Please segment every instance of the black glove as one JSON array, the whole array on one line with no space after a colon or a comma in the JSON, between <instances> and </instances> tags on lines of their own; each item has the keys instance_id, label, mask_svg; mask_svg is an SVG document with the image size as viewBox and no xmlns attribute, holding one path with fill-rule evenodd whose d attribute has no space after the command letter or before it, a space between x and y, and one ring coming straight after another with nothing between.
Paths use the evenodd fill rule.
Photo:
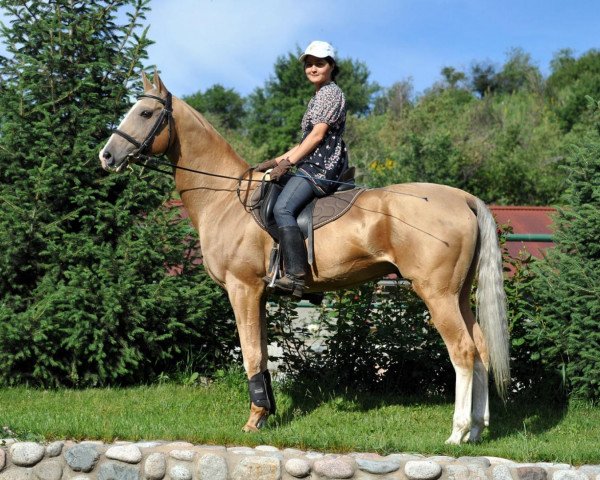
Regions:
<instances>
[{"instance_id":1,"label":"black glove","mask_svg":"<svg viewBox=\"0 0 600 480\"><path fill-rule=\"evenodd\" d=\"M277 163L275 159L271 159L260 163L253 169L257 172L264 172L277 166Z\"/></svg>"},{"instance_id":2,"label":"black glove","mask_svg":"<svg viewBox=\"0 0 600 480\"><path fill-rule=\"evenodd\" d=\"M279 163L270 173L270 180L276 182L288 172L293 165L290 161L286 158Z\"/></svg>"}]
</instances>

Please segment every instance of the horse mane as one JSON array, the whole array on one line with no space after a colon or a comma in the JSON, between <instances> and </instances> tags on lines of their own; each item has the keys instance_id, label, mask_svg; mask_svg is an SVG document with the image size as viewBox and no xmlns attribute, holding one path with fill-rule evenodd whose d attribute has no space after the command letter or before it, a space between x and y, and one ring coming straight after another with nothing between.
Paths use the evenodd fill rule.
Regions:
<instances>
[{"instance_id":1,"label":"horse mane","mask_svg":"<svg viewBox=\"0 0 600 480\"><path fill-rule=\"evenodd\" d=\"M174 97L185 106L185 107L199 123L203 129L219 138L222 143L224 144L234 157L243 163L246 167L249 165L235 150L231 145L210 122L198 111L186 102L184 100Z\"/></svg>"}]
</instances>

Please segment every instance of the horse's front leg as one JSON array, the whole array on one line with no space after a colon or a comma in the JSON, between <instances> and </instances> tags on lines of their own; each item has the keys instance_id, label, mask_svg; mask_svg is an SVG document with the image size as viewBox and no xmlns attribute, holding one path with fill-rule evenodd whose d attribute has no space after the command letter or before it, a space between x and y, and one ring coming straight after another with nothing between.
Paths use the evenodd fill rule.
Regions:
<instances>
[{"instance_id":1,"label":"horse's front leg","mask_svg":"<svg viewBox=\"0 0 600 480\"><path fill-rule=\"evenodd\" d=\"M263 294L265 285L261 282L246 283L238 281L226 283L229 297L235 316L242 352L244 367L248 378L250 398L250 415L242 430L246 431L256 431L263 426L270 414L274 414L276 409L270 375L267 369L268 356L267 345L266 310L266 300Z\"/></svg>"}]
</instances>

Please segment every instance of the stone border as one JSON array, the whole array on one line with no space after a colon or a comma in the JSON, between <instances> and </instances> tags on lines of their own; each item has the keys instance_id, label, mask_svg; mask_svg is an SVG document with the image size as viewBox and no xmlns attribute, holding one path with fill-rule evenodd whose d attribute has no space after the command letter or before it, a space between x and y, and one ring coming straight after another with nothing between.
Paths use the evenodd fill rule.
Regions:
<instances>
[{"instance_id":1,"label":"stone border","mask_svg":"<svg viewBox=\"0 0 600 480\"><path fill-rule=\"evenodd\" d=\"M568 464L548 463L525 464L494 457L473 457L425 456L406 454L393 454L383 457L376 454L359 453L344 455L337 455L288 449L280 450L272 446L244 447L226 447L199 445L183 442L117 442L111 445L100 442L56 442L44 444L6 439L0 441L0 480L284 480L307 479L314 480L345 479L370 480L600 480L600 465L587 465L576 468Z\"/></svg>"}]
</instances>

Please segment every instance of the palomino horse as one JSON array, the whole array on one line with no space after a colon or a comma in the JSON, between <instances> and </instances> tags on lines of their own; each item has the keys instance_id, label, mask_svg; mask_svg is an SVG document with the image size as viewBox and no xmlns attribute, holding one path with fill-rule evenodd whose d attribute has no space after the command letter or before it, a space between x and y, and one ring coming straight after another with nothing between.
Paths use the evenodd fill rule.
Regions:
<instances>
[{"instance_id":1,"label":"palomino horse","mask_svg":"<svg viewBox=\"0 0 600 480\"><path fill-rule=\"evenodd\" d=\"M509 350L502 268L494 220L484 203L469 193L442 185L413 183L368 190L360 195L351 210L340 219L317 230L314 235L315 267L307 283L307 292L319 292L345 288L395 272L410 281L415 292L423 299L431 314L431 320L443 338L456 374L455 407L452 431L447 443L456 444L480 440L482 430L489 420L488 391L488 370L492 369L499 394L505 394L509 376ZM250 431L260 428L275 406L267 366L266 287L263 279L268 268L272 239L259 226L237 198L238 181L248 175L249 166L201 115L183 101L171 96L156 73L151 84L143 73L144 91L99 154L103 169L118 172L145 154L154 155L165 154L179 169L175 170L175 185L198 233L206 269L212 279L226 290L234 311L241 344L244 367L249 379L251 401L250 416L243 430ZM470 305L471 285L478 268L477 322Z\"/></svg>"}]
</instances>

